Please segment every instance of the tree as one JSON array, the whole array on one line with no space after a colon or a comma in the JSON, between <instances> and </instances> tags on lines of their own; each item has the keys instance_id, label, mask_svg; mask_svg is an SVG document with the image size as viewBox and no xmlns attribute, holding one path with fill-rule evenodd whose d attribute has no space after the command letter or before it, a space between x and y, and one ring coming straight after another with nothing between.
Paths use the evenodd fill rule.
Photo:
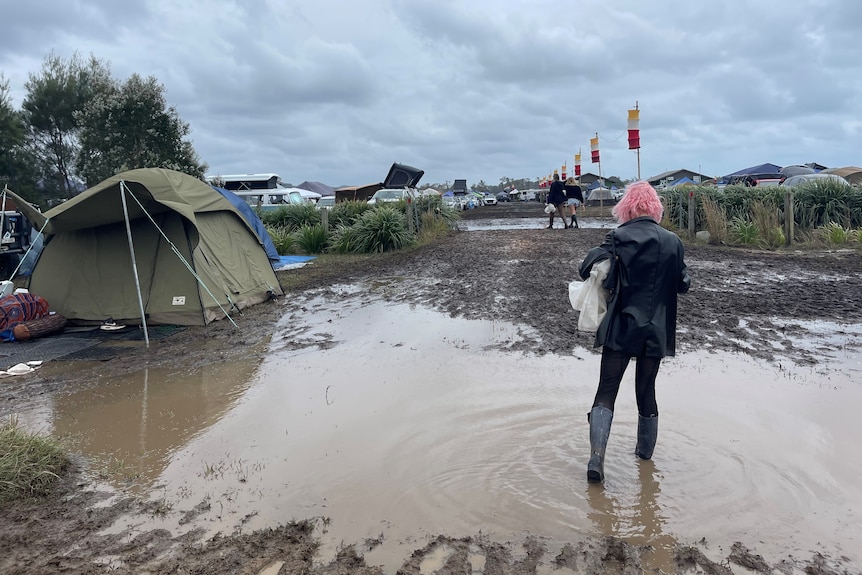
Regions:
<instances>
[{"instance_id":1,"label":"tree","mask_svg":"<svg viewBox=\"0 0 862 575\"><path fill-rule=\"evenodd\" d=\"M33 160L25 144L26 126L22 113L14 109L10 101L8 80L0 73L0 189L6 186L31 201L35 201L34 192L34 179Z\"/></svg>"},{"instance_id":2,"label":"tree","mask_svg":"<svg viewBox=\"0 0 862 575\"><path fill-rule=\"evenodd\" d=\"M207 168L206 164L202 164L190 141L185 139L190 132L189 125L181 120L175 108L166 106L163 86L152 76L145 79L134 73L123 85L113 82L111 86L99 91L78 115L81 145L78 161L80 172L89 187L119 172L142 167L159 167L173 169L202 179Z\"/></svg>"},{"instance_id":3,"label":"tree","mask_svg":"<svg viewBox=\"0 0 862 575\"><path fill-rule=\"evenodd\" d=\"M79 124L76 116L92 98L93 94L104 87L111 76L107 65L92 56L86 64L76 52L68 61L52 53L45 57L41 74L30 74L25 87L27 94L22 105L24 116L29 129L31 149L39 161L42 174L40 183L46 194L57 198L68 197L77 191L75 161L79 148Z\"/></svg>"}]
</instances>

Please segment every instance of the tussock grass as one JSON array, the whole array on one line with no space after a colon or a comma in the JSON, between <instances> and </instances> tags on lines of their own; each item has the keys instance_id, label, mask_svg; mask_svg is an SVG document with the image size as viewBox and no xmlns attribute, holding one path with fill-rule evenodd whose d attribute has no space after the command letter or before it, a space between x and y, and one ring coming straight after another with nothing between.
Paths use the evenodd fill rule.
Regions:
<instances>
[{"instance_id":1,"label":"tussock grass","mask_svg":"<svg viewBox=\"0 0 862 575\"><path fill-rule=\"evenodd\" d=\"M828 224L816 230L816 237L822 242L833 245L841 245L859 241L860 236L859 231L846 228L835 222L829 222Z\"/></svg>"},{"instance_id":2,"label":"tussock grass","mask_svg":"<svg viewBox=\"0 0 862 575\"><path fill-rule=\"evenodd\" d=\"M758 242L759 232L757 225L744 217L735 216L730 224L730 235L732 240L736 243L744 245L753 245Z\"/></svg>"},{"instance_id":3,"label":"tussock grass","mask_svg":"<svg viewBox=\"0 0 862 575\"><path fill-rule=\"evenodd\" d=\"M280 255L285 255L294 254L296 251L296 238L287 227L281 226L274 226L266 228L277 251Z\"/></svg>"},{"instance_id":4,"label":"tussock grass","mask_svg":"<svg viewBox=\"0 0 862 575\"><path fill-rule=\"evenodd\" d=\"M379 206L374 209L364 213L355 225L357 226L357 237L362 251L367 253L397 250L408 246L414 243L416 237L408 231L406 219L402 212L396 208L385 206Z\"/></svg>"},{"instance_id":5,"label":"tussock grass","mask_svg":"<svg viewBox=\"0 0 862 575\"><path fill-rule=\"evenodd\" d=\"M728 221L725 213L711 197L704 197L702 204L707 225L707 229L710 235L710 243L724 244L728 238Z\"/></svg>"},{"instance_id":6,"label":"tussock grass","mask_svg":"<svg viewBox=\"0 0 862 575\"><path fill-rule=\"evenodd\" d=\"M318 224L307 225L307 224L302 226L293 234L297 245L307 254L316 254L323 253L327 248L329 241L329 235L322 225Z\"/></svg>"},{"instance_id":7,"label":"tussock grass","mask_svg":"<svg viewBox=\"0 0 862 575\"><path fill-rule=\"evenodd\" d=\"M24 431L18 425L17 418L12 417L0 425L0 503L24 497L47 495L70 462L63 449L51 439Z\"/></svg>"},{"instance_id":8,"label":"tussock grass","mask_svg":"<svg viewBox=\"0 0 862 575\"><path fill-rule=\"evenodd\" d=\"M780 222L779 213L777 207L771 202L758 201L752 204L752 211L753 219L757 226L759 232L761 247L774 250L784 244L785 238Z\"/></svg>"}]
</instances>

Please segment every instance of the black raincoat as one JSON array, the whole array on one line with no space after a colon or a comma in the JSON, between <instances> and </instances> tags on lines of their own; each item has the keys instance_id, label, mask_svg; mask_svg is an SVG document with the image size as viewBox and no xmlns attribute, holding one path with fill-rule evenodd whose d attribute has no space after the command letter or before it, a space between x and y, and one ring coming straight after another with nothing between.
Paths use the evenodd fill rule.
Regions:
<instances>
[{"instance_id":1,"label":"black raincoat","mask_svg":"<svg viewBox=\"0 0 862 575\"><path fill-rule=\"evenodd\" d=\"M619 264L617 269L619 274L618 289L609 297L607 313L596 333L595 346L604 346L632 357L644 356L661 358L675 354L677 295L688 291L691 281L684 262L684 246L677 235L663 228L650 217L639 217L622 224L607 235L603 243L589 252L579 268L581 279L588 279L594 263L611 257L614 241Z\"/></svg>"}]
</instances>

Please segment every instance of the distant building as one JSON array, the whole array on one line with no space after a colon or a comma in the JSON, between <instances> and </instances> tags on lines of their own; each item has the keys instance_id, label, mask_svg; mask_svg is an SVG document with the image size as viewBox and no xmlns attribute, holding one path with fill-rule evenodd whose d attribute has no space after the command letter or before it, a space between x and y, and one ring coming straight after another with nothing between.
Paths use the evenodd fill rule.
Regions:
<instances>
[{"instance_id":1,"label":"distant building","mask_svg":"<svg viewBox=\"0 0 862 575\"><path fill-rule=\"evenodd\" d=\"M664 172L645 180L653 186L668 186L673 184L673 182L685 178L689 179L696 183L701 183L711 179L713 177L685 169L678 169Z\"/></svg>"}]
</instances>

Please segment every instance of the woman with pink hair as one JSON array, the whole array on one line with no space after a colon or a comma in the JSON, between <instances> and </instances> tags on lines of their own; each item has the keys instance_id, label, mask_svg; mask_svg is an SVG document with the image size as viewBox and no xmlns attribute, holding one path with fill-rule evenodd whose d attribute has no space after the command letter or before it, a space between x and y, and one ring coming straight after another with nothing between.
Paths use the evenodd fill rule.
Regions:
<instances>
[{"instance_id":1,"label":"woman with pink hair","mask_svg":"<svg viewBox=\"0 0 862 575\"><path fill-rule=\"evenodd\" d=\"M611 211L620 225L608 234L602 244L589 252L579 268L580 277L587 279L595 262L611 258L612 264L605 286L609 291L607 312L596 333L595 346L603 346L598 389L589 415L591 452L587 474L588 482L601 482L604 478L604 457L613 417L614 406L622 378L632 357L636 361L635 390L639 416L635 453L642 459L651 459L657 438L658 412L655 394L655 382L662 357L674 356L678 294L687 292L691 281L684 261L684 247L678 236L660 226L664 206L654 188L646 182L638 181L628 185L622 198Z\"/></svg>"}]
</instances>

